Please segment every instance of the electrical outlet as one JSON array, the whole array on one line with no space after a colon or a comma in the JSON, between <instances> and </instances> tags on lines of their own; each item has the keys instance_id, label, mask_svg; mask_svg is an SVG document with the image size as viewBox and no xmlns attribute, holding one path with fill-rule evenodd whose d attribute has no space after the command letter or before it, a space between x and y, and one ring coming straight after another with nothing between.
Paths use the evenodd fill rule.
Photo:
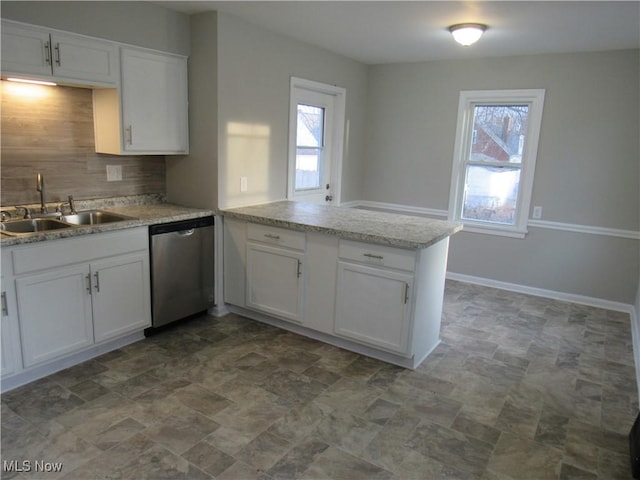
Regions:
<instances>
[{"instance_id":1,"label":"electrical outlet","mask_svg":"<svg viewBox=\"0 0 640 480\"><path fill-rule=\"evenodd\" d=\"M240 178L240 191L242 192L246 192L248 188L248 178L244 176Z\"/></svg>"},{"instance_id":2,"label":"electrical outlet","mask_svg":"<svg viewBox=\"0 0 640 480\"><path fill-rule=\"evenodd\" d=\"M534 206L532 216L533 219L541 219L542 215L542 206Z\"/></svg>"},{"instance_id":3,"label":"electrical outlet","mask_svg":"<svg viewBox=\"0 0 640 480\"><path fill-rule=\"evenodd\" d=\"M106 168L107 177L107 181L122 181L122 166L120 165L107 165Z\"/></svg>"}]
</instances>

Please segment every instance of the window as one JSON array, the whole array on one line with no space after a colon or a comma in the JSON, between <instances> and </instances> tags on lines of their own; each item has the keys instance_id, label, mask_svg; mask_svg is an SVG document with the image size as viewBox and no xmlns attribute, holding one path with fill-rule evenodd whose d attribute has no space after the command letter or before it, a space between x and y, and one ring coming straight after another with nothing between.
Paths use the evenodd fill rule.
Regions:
<instances>
[{"instance_id":1,"label":"window","mask_svg":"<svg viewBox=\"0 0 640 480\"><path fill-rule=\"evenodd\" d=\"M523 238L526 234L544 97L544 90L505 90L501 91L463 91L460 95L449 212L450 220L463 222L467 231L499 234Z\"/></svg>"},{"instance_id":2,"label":"window","mask_svg":"<svg viewBox=\"0 0 640 480\"><path fill-rule=\"evenodd\" d=\"M325 108L311 105L297 104L297 113L296 151L295 170L295 190L299 191L320 188L324 177L323 172L323 159L325 148Z\"/></svg>"},{"instance_id":3,"label":"window","mask_svg":"<svg viewBox=\"0 0 640 480\"><path fill-rule=\"evenodd\" d=\"M345 89L335 86L292 77L291 82L289 150L288 187L287 198L301 201L325 204L331 203L339 204L340 183L345 119Z\"/></svg>"}]
</instances>

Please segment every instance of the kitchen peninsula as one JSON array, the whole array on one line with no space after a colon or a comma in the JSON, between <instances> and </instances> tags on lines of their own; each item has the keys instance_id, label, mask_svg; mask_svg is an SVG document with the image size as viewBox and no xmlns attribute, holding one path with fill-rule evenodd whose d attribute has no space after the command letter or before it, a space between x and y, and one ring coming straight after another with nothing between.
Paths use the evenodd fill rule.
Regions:
<instances>
[{"instance_id":1,"label":"kitchen peninsula","mask_svg":"<svg viewBox=\"0 0 640 480\"><path fill-rule=\"evenodd\" d=\"M327 206L288 201L219 210L224 219L224 301L233 312L344 348L408 368L415 368L438 346L449 237L463 228L459 224L425 218L342 207Z\"/></svg>"}]
</instances>

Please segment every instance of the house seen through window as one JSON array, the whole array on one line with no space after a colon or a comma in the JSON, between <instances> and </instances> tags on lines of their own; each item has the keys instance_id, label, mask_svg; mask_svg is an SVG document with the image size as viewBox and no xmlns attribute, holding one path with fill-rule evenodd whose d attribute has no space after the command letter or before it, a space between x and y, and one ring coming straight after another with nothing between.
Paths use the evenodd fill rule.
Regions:
<instances>
[{"instance_id":1,"label":"house seen through window","mask_svg":"<svg viewBox=\"0 0 640 480\"><path fill-rule=\"evenodd\" d=\"M521 237L525 233L532 188L542 107L543 91L461 92L456 147L452 180L452 196L450 204L450 219L465 222L466 227L492 230Z\"/></svg>"}]
</instances>

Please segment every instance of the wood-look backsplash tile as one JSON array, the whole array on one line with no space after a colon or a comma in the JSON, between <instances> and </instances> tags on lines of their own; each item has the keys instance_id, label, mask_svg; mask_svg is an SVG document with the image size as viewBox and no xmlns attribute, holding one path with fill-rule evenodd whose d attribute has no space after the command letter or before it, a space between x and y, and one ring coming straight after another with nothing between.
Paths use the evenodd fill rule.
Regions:
<instances>
[{"instance_id":1,"label":"wood-look backsplash tile","mask_svg":"<svg viewBox=\"0 0 640 480\"><path fill-rule=\"evenodd\" d=\"M36 190L36 173L41 172L45 178L47 203L63 202L71 193L77 199L89 199L155 193L165 194L165 156L115 156L96 153L94 140L92 94L90 89L56 86L24 85L1 80L1 205L8 205L39 203L39 194ZM122 165L123 181L107 182L105 165Z\"/></svg>"}]
</instances>

